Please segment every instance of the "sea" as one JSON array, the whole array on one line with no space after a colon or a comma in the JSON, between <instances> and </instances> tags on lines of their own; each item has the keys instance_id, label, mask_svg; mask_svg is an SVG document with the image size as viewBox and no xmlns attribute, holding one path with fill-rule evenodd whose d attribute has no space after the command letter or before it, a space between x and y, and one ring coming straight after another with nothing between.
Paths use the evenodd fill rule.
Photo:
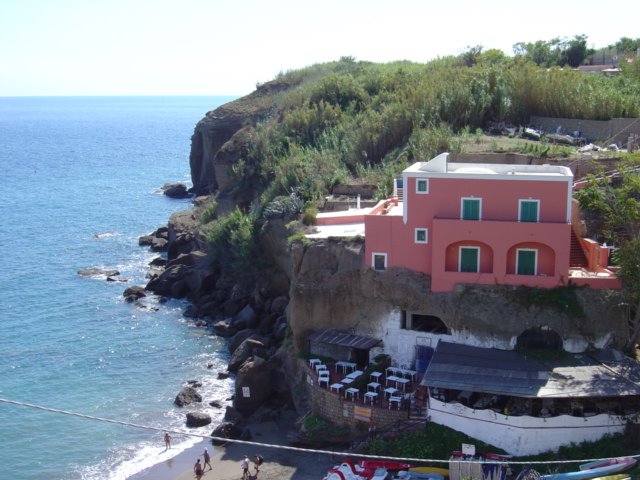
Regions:
<instances>
[{"instance_id":1,"label":"sea","mask_svg":"<svg viewBox=\"0 0 640 480\"><path fill-rule=\"evenodd\" d=\"M191 208L190 200L174 200L163 195L160 188L167 182L183 182L191 186L189 164L190 139L199 118L234 97L0 97L0 439L0 477L27 480L123 480L171 457L203 440L195 435L210 435L214 426L191 429L185 427L185 414L189 409L175 406L174 398L188 380L199 380L204 402L195 409L211 414L214 424L220 423L225 410L208 404L214 401L227 406L233 389L233 379L219 380L216 373L226 370L228 355L226 342L184 316L185 301L171 300L165 303L150 295L137 305L124 302L123 290L130 285L145 285L149 262L159 255L138 244L138 238L166 224L172 213ZM105 276L82 277L78 271L92 267L119 271L118 282L107 281ZM173 449L165 451L163 430L173 432ZM105 422L99 418L127 424Z\"/></svg>"}]
</instances>

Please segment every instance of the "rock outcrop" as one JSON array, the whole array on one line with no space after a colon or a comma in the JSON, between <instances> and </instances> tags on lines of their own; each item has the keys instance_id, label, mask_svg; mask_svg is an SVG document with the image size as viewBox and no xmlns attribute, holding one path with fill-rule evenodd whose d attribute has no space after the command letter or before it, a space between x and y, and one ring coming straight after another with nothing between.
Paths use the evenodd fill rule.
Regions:
<instances>
[{"instance_id":1,"label":"rock outcrop","mask_svg":"<svg viewBox=\"0 0 640 480\"><path fill-rule=\"evenodd\" d=\"M274 109L276 95L292 87L292 85L281 81L275 80L260 86L249 95L223 105L208 113L196 126L191 141L190 166L193 189L198 196L216 191L228 193L225 198L234 197L229 199L231 204L236 204L239 199L246 201L245 192L239 191L231 194L230 190L239 183L231 167L240 157L246 147L246 140L256 122L276 113Z\"/></svg>"},{"instance_id":2,"label":"rock outcrop","mask_svg":"<svg viewBox=\"0 0 640 480\"><path fill-rule=\"evenodd\" d=\"M177 406L182 407L194 403L198 403L202 402L202 396L197 392L195 388L188 386L182 389L175 398L174 402Z\"/></svg>"}]
</instances>

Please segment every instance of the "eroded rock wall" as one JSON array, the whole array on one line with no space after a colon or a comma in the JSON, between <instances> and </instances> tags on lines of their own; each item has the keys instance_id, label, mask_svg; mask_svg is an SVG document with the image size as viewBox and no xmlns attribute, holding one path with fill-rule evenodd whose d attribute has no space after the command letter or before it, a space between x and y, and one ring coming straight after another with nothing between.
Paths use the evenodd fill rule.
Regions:
<instances>
[{"instance_id":1,"label":"eroded rock wall","mask_svg":"<svg viewBox=\"0 0 640 480\"><path fill-rule=\"evenodd\" d=\"M424 333L402 329L402 311L412 312L436 316L444 322L451 332L445 338L453 341L474 345L507 349L514 348L518 336L530 328L547 326L561 335L565 350L576 352L592 347L614 346L621 348L628 338L627 314L621 292L583 288L575 288L575 298L585 315L562 312L560 305L548 306L539 305L526 296L526 290L505 286L486 286L464 285L453 292L431 293L429 277L408 270L396 269L378 272L363 268L364 246L363 242L329 239L315 242L305 248L301 242L292 247L292 277L288 315L296 348L307 351L306 339L310 331L331 328L352 329L360 334L382 339L386 349L403 351L403 344L415 345L415 337Z\"/></svg>"}]
</instances>

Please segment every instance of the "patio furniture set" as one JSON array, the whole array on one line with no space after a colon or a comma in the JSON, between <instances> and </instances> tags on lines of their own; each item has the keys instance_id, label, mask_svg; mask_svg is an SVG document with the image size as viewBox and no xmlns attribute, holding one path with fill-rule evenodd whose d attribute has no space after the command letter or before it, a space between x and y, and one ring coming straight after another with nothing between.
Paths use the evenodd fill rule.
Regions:
<instances>
[{"instance_id":1,"label":"patio furniture set","mask_svg":"<svg viewBox=\"0 0 640 480\"><path fill-rule=\"evenodd\" d=\"M364 374L363 370L358 370L357 363L342 361L335 362L333 377L330 368L319 359L313 357L309 362L310 368L317 374L318 386L327 388L338 395L344 395L345 399L355 402L360 399L361 392L363 403L373 406L378 403L381 407L384 401L390 410L393 406L399 410L403 407L403 400L411 391L412 384L416 382L417 371L405 368L392 366L386 368L385 372L375 371L369 373L369 381L364 392L354 386L354 382Z\"/></svg>"}]
</instances>

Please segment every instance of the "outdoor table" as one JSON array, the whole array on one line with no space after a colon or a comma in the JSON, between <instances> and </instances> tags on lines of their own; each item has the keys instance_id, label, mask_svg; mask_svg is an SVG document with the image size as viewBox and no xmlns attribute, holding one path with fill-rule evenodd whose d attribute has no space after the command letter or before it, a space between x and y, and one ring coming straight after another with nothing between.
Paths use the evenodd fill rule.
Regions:
<instances>
[{"instance_id":1,"label":"outdoor table","mask_svg":"<svg viewBox=\"0 0 640 480\"><path fill-rule=\"evenodd\" d=\"M396 381L395 379L396 384L396 388L398 388L398 385L401 384L403 392L406 391L406 386L410 381L410 380L406 378L402 378L396 377Z\"/></svg>"},{"instance_id":2,"label":"outdoor table","mask_svg":"<svg viewBox=\"0 0 640 480\"><path fill-rule=\"evenodd\" d=\"M401 369L401 372L402 376L409 376L413 382L414 380L415 382L415 376L416 378L417 371L408 369Z\"/></svg>"},{"instance_id":3,"label":"outdoor table","mask_svg":"<svg viewBox=\"0 0 640 480\"><path fill-rule=\"evenodd\" d=\"M401 397L391 396L389 399L389 409L391 409L392 403L396 403L398 411L399 409L400 411L400 406L402 398Z\"/></svg>"},{"instance_id":4,"label":"outdoor table","mask_svg":"<svg viewBox=\"0 0 640 480\"><path fill-rule=\"evenodd\" d=\"M320 364L322 363L320 359L314 358L308 360L310 365L312 368L315 367L316 364Z\"/></svg>"},{"instance_id":5,"label":"outdoor table","mask_svg":"<svg viewBox=\"0 0 640 480\"><path fill-rule=\"evenodd\" d=\"M331 385L330 386L330 391L332 391L334 390L339 394L344 385L341 383L335 383Z\"/></svg>"},{"instance_id":6,"label":"outdoor table","mask_svg":"<svg viewBox=\"0 0 640 480\"><path fill-rule=\"evenodd\" d=\"M327 370L327 369L326 365L322 364L315 364L314 367L316 372L319 372L321 370Z\"/></svg>"},{"instance_id":7,"label":"outdoor table","mask_svg":"<svg viewBox=\"0 0 640 480\"><path fill-rule=\"evenodd\" d=\"M386 381L386 385L388 386L390 381L395 382L401 378L394 375L391 376L387 376ZM396 386L397 388L397 383Z\"/></svg>"},{"instance_id":8,"label":"outdoor table","mask_svg":"<svg viewBox=\"0 0 640 480\"><path fill-rule=\"evenodd\" d=\"M356 370L347 375L347 377L354 379L354 380L363 374L363 371L359 370Z\"/></svg>"},{"instance_id":9,"label":"outdoor table","mask_svg":"<svg viewBox=\"0 0 640 480\"><path fill-rule=\"evenodd\" d=\"M372 406L378 395L378 393L369 391L364 394L364 399L366 404L367 399L368 401L369 399Z\"/></svg>"},{"instance_id":10,"label":"outdoor table","mask_svg":"<svg viewBox=\"0 0 640 480\"><path fill-rule=\"evenodd\" d=\"M338 372L338 367L340 367L343 374L347 372L347 370L354 371L356 368L356 363L344 361L337 361L335 365L336 372Z\"/></svg>"},{"instance_id":11,"label":"outdoor table","mask_svg":"<svg viewBox=\"0 0 640 480\"><path fill-rule=\"evenodd\" d=\"M355 399L359 397L359 389L355 388L347 388L345 391L345 398L347 398L347 396L351 396L351 399L355 401Z\"/></svg>"},{"instance_id":12,"label":"outdoor table","mask_svg":"<svg viewBox=\"0 0 640 480\"><path fill-rule=\"evenodd\" d=\"M382 375L382 373L377 371L373 371L375 372L371 372L370 376L370 380L373 382L379 382L380 378Z\"/></svg>"},{"instance_id":13,"label":"outdoor table","mask_svg":"<svg viewBox=\"0 0 640 480\"><path fill-rule=\"evenodd\" d=\"M322 386L323 383L326 383L327 387L329 386L329 382L330 380L329 376L320 376L318 380L319 386Z\"/></svg>"},{"instance_id":14,"label":"outdoor table","mask_svg":"<svg viewBox=\"0 0 640 480\"><path fill-rule=\"evenodd\" d=\"M386 374L388 377L390 372L391 374L391 375L395 376L399 373L401 369L397 367L393 367L391 366L386 368Z\"/></svg>"},{"instance_id":15,"label":"outdoor table","mask_svg":"<svg viewBox=\"0 0 640 480\"><path fill-rule=\"evenodd\" d=\"M343 384L349 384L353 382L354 380L354 378L347 376L341 380L342 385Z\"/></svg>"},{"instance_id":16,"label":"outdoor table","mask_svg":"<svg viewBox=\"0 0 640 480\"><path fill-rule=\"evenodd\" d=\"M399 391L395 388L391 387L387 388L385 388L385 395L389 395L389 397L395 396L393 395Z\"/></svg>"},{"instance_id":17,"label":"outdoor table","mask_svg":"<svg viewBox=\"0 0 640 480\"><path fill-rule=\"evenodd\" d=\"M370 382L372 383L368 383L367 388L371 390L375 392L376 392L380 389L381 385L380 383L374 382Z\"/></svg>"}]
</instances>

